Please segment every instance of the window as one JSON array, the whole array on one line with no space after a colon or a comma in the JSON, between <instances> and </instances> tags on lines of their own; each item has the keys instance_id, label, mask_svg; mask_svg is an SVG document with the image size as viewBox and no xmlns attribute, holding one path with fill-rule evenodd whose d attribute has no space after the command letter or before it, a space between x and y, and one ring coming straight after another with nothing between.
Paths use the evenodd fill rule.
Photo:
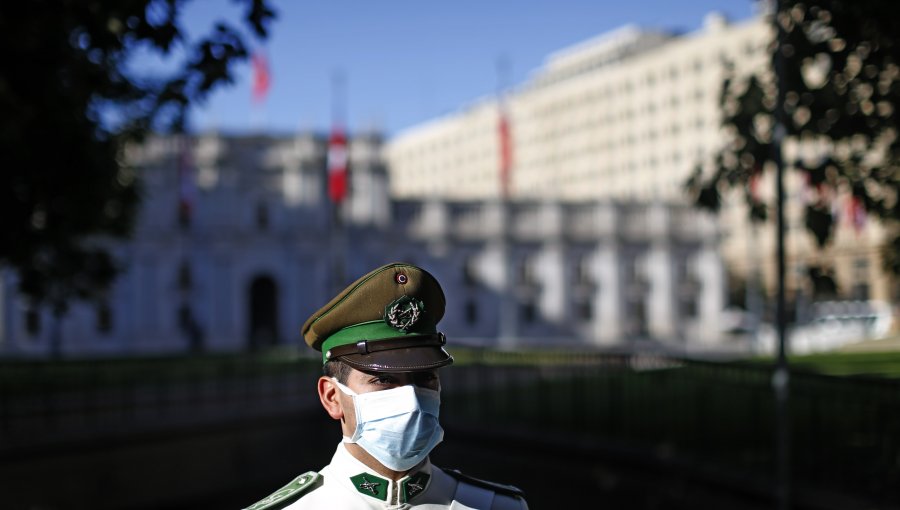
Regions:
<instances>
[{"instance_id":1,"label":"window","mask_svg":"<svg viewBox=\"0 0 900 510\"><path fill-rule=\"evenodd\" d=\"M257 203L256 210L256 225L258 230L262 231L266 231L269 226L269 213L268 208L265 202L261 201Z\"/></svg>"},{"instance_id":2,"label":"window","mask_svg":"<svg viewBox=\"0 0 900 510\"><path fill-rule=\"evenodd\" d=\"M629 319L627 330L632 335L644 336L648 334L646 310L644 300L639 298L640 299L630 299L627 303L626 309Z\"/></svg>"},{"instance_id":3,"label":"window","mask_svg":"<svg viewBox=\"0 0 900 510\"><path fill-rule=\"evenodd\" d=\"M96 307L96 328L98 332L104 334L109 333L112 329L113 321L111 308L107 302L103 302Z\"/></svg>"},{"instance_id":4,"label":"window","mask_svg":"<svg viewBox=\"0 0 900 510\"><path fill-rule=\"evenodd\" d=\"M536 318L536 308L534 302L528 301L522 304L521 309L522 322L526 324L531 324L535 322Z\"/></svg>"},{"instance_id":5,"label":"window","mask_svg":"<svg viewBox=\"0 0 900 510\"><path fill-rule=\"evenodd\" d=\"M868 260L864 258L859 258L854 261L854 268L855 278L858 280L867 280L868 270Z\"/></svg>"},{"instance_id":6,"label":"window","mask_svg":"<svg viewBox=\"0 0 900 510\"><path fill-rule=\"evenodd\" d=\"M475 302L472 300L468 300L465 304L464 309L464 313L465 319L467 324L471 326L477 324L478 320L478 309Z\"/></svg>"},{"instance_id":7,"label":"window","mask_svg":"<svg viewBox=\"0 0 900 510\"><path fill-rule=\"evenodd\" d=\"M189 332L192 327L194 323L193 315L190 308L187 304L183 304L177 309L176 316L177 322L179 329L185 332Z\"/></svg>"},{"instance_id":8,"label":"window","mask_svg":"<svg viewBox=\"0 0 900 510\"><path fill-rule=\"evenodd\" d=\"M190 266L187 261L182 261L179 266L177 280L178 288L181 290L189 290L192 286L192 275Z\"/></svg>"},{"instance_id":9,"label":"window","mask_svg":"<svg viewBox=\"0 0 900 510\"><path fill-rule=\"evenodd\" d=\"M475 268L474 258L470 256L466 258L464 263L463 270L463 276L464 284L468 287L472 287L476 286L478 282L477 273L476 266Z\"/></svg>"},{"instance_id":10,"label":"window","mask_svg":"<svg viewBox=\"0 0 900 510\"><path fill-rule=\"evenodd\" d=\"M179 227L183 230L188 230L191 225L191 207L189 202L183 200L179 202L178 213L178 223Z\"/></svg>"},{"instance_id":11,"label":"window","mask_svg":"<svg viewBox=\"0 0 900 510\"><path fill-rule=\"evenodd\" d=\"M868 271L869 267L868 260L864 258L859 258L854 261L854 282L852 294L852 299L863 300L869 300L870 291L868 283Z\"/></svg>"},{"instance_id":12,"label":"window","mask_svg":"<svg viewBox=\"0 0 900 510\"><path fill-rule=\"evenodd\" d=\"M41 330L41 319L39 311L33 307L29 307L24 313L25 330L29 336L34 337L39 335Z\"/></svg>"},{"instance_id":13,"label":"window","mask_svg":"<svg viewBox=\"0 0 900 510\"><path fill-rule=\"evenodd\" d=\"M585 322L589 322L593 317L593 302L589 299L585 299L576 303L577 314L578 320Z\"/></svg>"},{"instance_id":14,"label":"window","mask_svg":"<svg viewBox=\"0 0 900 510\"><path fill-rule=\"evenodd\" d=\"M689 296L683 296L680 302L680 316L687 318L693 318L697 316L698 309L697 308L697 301L695 297L691 295Z\"/></svg>"}]
</instances>

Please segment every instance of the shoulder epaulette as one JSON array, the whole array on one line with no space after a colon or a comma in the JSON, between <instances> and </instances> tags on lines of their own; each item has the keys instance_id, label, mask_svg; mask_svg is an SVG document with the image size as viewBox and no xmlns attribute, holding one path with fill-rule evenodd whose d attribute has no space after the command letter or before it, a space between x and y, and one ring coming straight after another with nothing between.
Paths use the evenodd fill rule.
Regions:
<instances>
[{"instance_id":1,"label":"shoulder epaulette","mask_svg":"<svg viewBox=\"0 0 900 510\"><path fill-rule=\"evenodd\" d=\"M279 510L294 502L304 495L321 486L325 477L314 471L310 471L299 476L294 479L286 485L265 498L251 505L243 510Z\"/></svg>"},{"instance_id":2,"label":"shoulder epaulette","mask_svg":"<svg viewBox=\"0 0 900 510\"><path fill-rule=\"evenodd\" d=\"M494 491L496 493L516 498L524 498L524 492L520 489L512 485L507 485L488 481L472 477L464 474L458 470L454 469L443 469L447 474L459 481L465 482L475 486Z\"/></svg>"}]
</instances>

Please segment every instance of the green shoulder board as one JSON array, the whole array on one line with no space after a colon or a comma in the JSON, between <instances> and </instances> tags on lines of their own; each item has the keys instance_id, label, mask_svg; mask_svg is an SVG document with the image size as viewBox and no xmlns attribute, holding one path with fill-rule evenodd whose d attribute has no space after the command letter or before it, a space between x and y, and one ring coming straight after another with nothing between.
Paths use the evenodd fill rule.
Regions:
<instances>
[{"instance_id":1,"label":"green shoulder board","mask_svg":"<svg viewBox=\"0 0 900 510\"><path fill-rule=\"evenodd\" d=\"M286 485L265 498L251 505L243 510L279 510L294 502L307 493L321 486L324 479L320 474L314 471L310 471L297 477Z\"/></svg>"},{"instance_id":2,"label":"green shoulder board","mask_svg":"<svg viewBox=\"0 0 900 510\"><path fill-rule=\"evenodd\" d=\"M442 469L443 471L458 481L462 481L478 487L490 490L496 493L516 498L524 498L524 492L520 489L512 485L501 484L472 477L464 474L458 470L454 469Z\"/></svg>"}]
</instances>

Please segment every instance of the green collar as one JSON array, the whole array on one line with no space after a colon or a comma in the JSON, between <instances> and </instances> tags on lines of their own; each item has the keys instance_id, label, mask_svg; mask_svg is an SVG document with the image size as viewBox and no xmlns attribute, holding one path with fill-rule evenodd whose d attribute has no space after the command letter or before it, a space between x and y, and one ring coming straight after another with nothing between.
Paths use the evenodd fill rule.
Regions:
<instances>
[{"instance_id":1,"label":"green collar","mask_svg":"<svg viewBox=\"0 0 900 510\"><path fill-rule=\"evenodd\" d=\"M401 488L402 502L405 503L423 492L427 486L431 476L421 471L409 477L402 481Z\"/></svg>"},{"instance_id":2,"label":"green collar","mask_svg":"<svg viewBox=\"0 0 900 510\"><path fill-rule=\"evenodd\" d=\"M390 482L385 479L366 472L350 477L351 482L358 492L363 494L383 501L387 500L388 487Z\"/></svg>"},{"instance_id":3,"label":"green collar","mask_svg":"<svg viewBox=\"0 0 900 510\"><path fill-rule=\"evenodd\" d=\"M351 482L358 492L367 496L375 498L387 502L388 488L391 482L388 480L373 474L367 472L363 472L349 478ZM421 471L405 478L400 484L401 503L406 503L420 494L427 488L430 479L430 475Z\"/></svg>"}]
</instances>

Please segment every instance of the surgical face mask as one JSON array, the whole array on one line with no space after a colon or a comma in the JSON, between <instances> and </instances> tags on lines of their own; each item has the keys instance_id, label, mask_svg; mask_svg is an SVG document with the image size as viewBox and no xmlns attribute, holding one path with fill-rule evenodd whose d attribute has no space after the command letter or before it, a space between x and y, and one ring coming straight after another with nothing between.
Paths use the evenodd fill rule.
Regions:
<instances>
[{"instance_id":1,"label":"surgical face mask","mask_svg":"<svg viewBox=\"0 0 900 510\"><path fill-rule=\"evenodd\" d=\"M359 394L332 378L342 392L353 397L357 427L351 437L344 437L344 442L357 444L386 467L395 471L406 471L420 463L443 438L443 430L438 421L440 398L439 391L407 385L390 389Z\"/></svg>"}]
</instances>

